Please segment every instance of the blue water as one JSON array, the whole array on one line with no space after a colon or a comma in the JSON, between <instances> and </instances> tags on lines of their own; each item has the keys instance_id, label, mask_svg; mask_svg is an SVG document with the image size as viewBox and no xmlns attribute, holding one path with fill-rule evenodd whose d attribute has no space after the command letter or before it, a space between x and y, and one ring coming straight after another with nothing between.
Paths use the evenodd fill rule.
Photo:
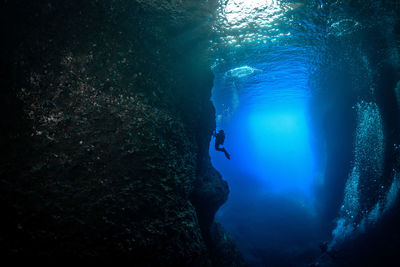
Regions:
<instances>
[{"instance_id":1,"label":"blue water","mask_svg":"<svg viewBox=\"0 0 400 267\"><path fill-rule=\"evenodd\" d=\"M312 249L312 241L318 243L315 236L309 233L316 232L317 220L315 213L313 188L318 178L319 170L315 163L316 154L312 147L313 134L308 119L308 101L310 96L305 71L296 71L302 66L290 64L290 60L283 58L273 64L279 64L281 68L274 70L269 69L267 64L251 65L258 71L241 77L234 77L224 74L216 77L214 92L218 90L226 90L226 92L219 92L222 99L231 99L232 103L222 104L223 110L217 109L217 114L229 111L228 117L219 120L217 128L224 129L227 135L225 145L231 156L231 161L226 160L223 154L210 148L213 165L222 173L229 183L231 191L229 201L217 214L217 218L234 236L249 262L255 264L264 262L255 255L257 250L264 250L262 257L273 258L283 258L288 248L296 254L304 253L304 248ZM263 254L268 251L276 256Z\"/></svg>"},{"instance_id":2,"label":"blue water","mask_svg":"<svg viewBox=\"0 0 400 267\"><path fill-rule=\"evenodd\" d=\"M363 217L377 218L385 205L384 195L397 190L397 173L391 175L392 185L389 193L383 190L374 205L360 205L362 192L359 182L369 183L370 176L382 177L383 143L384 135L379 110L371 93L373 74L370 58L366 54L360 40L361 33L374 23L354 11L387 12L375 2L356 7L341 2L317 1L294 2L267 0L230 0L221 2L215 22L215 36L211 49L214 56L213 70L215 77L212 100L216 109L217 129L224 129L226 134L225 147L231 155L231 160L227 160L223 153L215 151L213 144L209 146L212 163L228 182L231 192L227 202L215 217L232 235L250 266L305 266L320 254L318 243L326 240L332 247L336 241L354 233ZM327 170L327 157L336 162ZM398 55L390 54L389 59L398 61ZM373 145L374 149L368 148L368 142ZM346 136L348 129L354 133ZM333 210L333 217L327 210ZM377 188L384 183L382 179ZM327 127L327 118L331 120Z\"/></svg>"},{"instance_id":3,"label":"blue water","mask_svg":"<svg viewBox=\"0 0 400 267\"><path fill-rule=\"evenodd\" d=\"M220 97L228 102L222 103L222 112L218 108L216 113L230 112L225 119L218 121L218 127L226 130L228 134L226 143L233 155L231 162L237 169L255 177L264 185L264 189L279 191L298 190L309 196L313 179L314 163L310 140L312 136L309 129L307 102L309 97L309 91L306 85L306 73L294 71L300 66L292 65L287 61L277 62L281 66L279 70L268 70L266 64L254 65L255 71L244 76L222 75L220 82L217 75L215 91L222 87L226 91L221 93Z\"/></svg>"}]
</instances>

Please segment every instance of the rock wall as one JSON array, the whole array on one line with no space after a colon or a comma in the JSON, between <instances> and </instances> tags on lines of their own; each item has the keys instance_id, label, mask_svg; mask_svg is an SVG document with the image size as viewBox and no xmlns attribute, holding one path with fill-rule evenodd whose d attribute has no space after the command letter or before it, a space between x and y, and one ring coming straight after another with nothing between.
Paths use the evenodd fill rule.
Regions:
<instances>
[{"instance_id":1,"label":"rock wall","mask_svg":"<svg viewBox=\"0 0 400 267\"><path fill-rule=\"evenodd\" d=\"M226 183L211 165L207 149L215 126L215 113L210 98L213 79L206 54L210 29L208 22L213 11L212 1L134 1L120 0L98 1L33 1L2 1L0 10L2 42L1 57L1 136L0 201L4 224L0 231L0 251L7 258L48 261L72 260L105 261L127 260L137 265L198 266L224 265L229 266L241 265L242 261L232 242L219 226L211 233L215 211L226 201L229 191Z\"/></svg>"},{"instance_id":2,"label":"rock wall","mask_svg":"<svg viewBox=\"0 0 400 267\"><path fill-rule=\"evenodd\" d=\"M395 266L398 260L397 248L400 234L398 224L400 219L399 208L400 199L398 195L399 190L398 179L400 156L398 145L400 138L399 118L400 107L396 100L396 84L400 78L399 47L395 44L399 38L398 32L400 7L397 1L354 1L349 5L345 2L339 10L335 4L331 5L332 18L344 15L362 25L351 34L335 35L328 35L328 46L325 71L322 67L319 83L321 99L316 100L322 106L315 117L319 117L327 152L327 164L324 185L318 198L325 198L324 217L329 228L335 222L329 247L331 255L325 254L316 261L322 266ZM370 17L380 17L382 20L370 21Z\"/></svg>"}]
</instances>

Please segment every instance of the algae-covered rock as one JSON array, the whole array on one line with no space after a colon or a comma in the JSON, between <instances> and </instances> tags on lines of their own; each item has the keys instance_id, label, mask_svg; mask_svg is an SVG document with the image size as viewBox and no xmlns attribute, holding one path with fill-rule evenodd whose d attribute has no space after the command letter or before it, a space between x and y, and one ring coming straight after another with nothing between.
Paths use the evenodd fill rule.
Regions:
<instances>
[{"instance_id":1,"label":"algae-covered rock","mask_svg":"<svg viewBox=\"0 0 400 267\"><path fill-rule=\"evenodd\" d=\"M245 262L237 248L235 243L233 239L228 232L226 232L223 228L218 222L214 222L211 228L212 238L212 257L214 260L214 265L219 266L245 266Z\"/></svg>"},{"instance_id":2,"label":"algae-covered rock","mask_svg":"<svg viewBox=\"0 0 400 267\"><path fill-rule=\"evenodd\" d=\"M0 101L1 123L0 198L3 226L0 230L0 252L7 258L48 261L58 259L100 261L128 260L136 266L209 266L216 262L211 256L210 229L216 209L227 199L228 187L221 177L212 167L208 155L208 144L215 125L214 111L210 98L213 77L206 57L207 39L210 26L203 21L209 15L211 2L177 1L125 1L121 0L99 1L63 1L59 2L15 0L2 2L1 12L3 44L1 52L2 90Z\"/></svg>"}]
</instances>

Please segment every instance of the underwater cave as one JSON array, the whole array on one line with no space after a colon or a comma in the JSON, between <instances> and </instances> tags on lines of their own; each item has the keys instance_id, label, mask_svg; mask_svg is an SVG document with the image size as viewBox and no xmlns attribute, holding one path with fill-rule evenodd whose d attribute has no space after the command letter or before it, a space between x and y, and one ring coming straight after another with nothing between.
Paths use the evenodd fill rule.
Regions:
<instances>
[{"instance_id":1,"label":"underwater cave","mask_svg":"<svg viewBox=\"0 0 400 267\"><path fill-rule=\"evenodd\" d=\"M0 11L2 43L0 51L0 205L3 216L0 232L0 254L4 260L27 263L128 263L134 266L300 266L399 266L400 213L400 2L395 0L138 0L2 1ZM221 129L226 133L222 146L229 154L216 150L216 136Z\"/></svg>"}]
</instances>

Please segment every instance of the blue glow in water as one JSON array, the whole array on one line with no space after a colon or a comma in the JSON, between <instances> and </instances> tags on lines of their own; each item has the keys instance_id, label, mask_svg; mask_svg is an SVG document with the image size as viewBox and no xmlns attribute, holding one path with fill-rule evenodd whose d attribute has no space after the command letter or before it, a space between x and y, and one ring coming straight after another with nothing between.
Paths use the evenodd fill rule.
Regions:
<instances>
[{"instance_id":1,"label":"blue glow in water","mask_svg":"<svg viewBox=\"0 0 400 267\"><path fill-rule=\"evenodd\" d=\"M264 191L287 191L296 190L308 195L313 178L313 158L311 149L309 143L309 129L307 123L305 106L294 107L283 105L267 105L266 109L262 107L252 110L241 109L238 115L232 120L231 125L228 126L226 146L232 154L231 167L236 168L257 178ZM218 167L219 163L218 160L214 163Z\"/></svg>"},{"instance_id":2,"label":"blue glow in water","mask_svg":"<svg viewBox=\"0 0 400 267\"><path fill-rule=\"evenodd\" d=\"M308 130L305 117L304 110L293 110L288 107L279 107L263 112L251 114L250 119L250 138L253 144L255 154L258 158L257 167L261 172L267 181L269 181L273 188L288 188L299 187L303 189L307 188L310 184L312 173L312 157L308 141Z\"/></svg>"},{"instance_id":3,"label":"blue glow in water","mask_svg":"<svg viewBox=\"0 0 400 267\"><path fill-rule=\"evenodd\" d=\"M290 61L282 60L280 71L263 71L267 67L261 63L258 67L245 66L246 69L257 69L257 72L250 72L239 77L225 74L244 69L244 67L237 67L220 74L216 72L216 77L213 100L217 110L217 127L225 130L227 136L225 146L232 156L231 161L227 162L222 153L210 150L214 165L224 176L229 181L231 176L225 174L235 171L247 174L257 181L257 192L287 193L292 192L310 198L314 175L314 156L310 144L311 133L308 120L308 104L309 94L306 82L306 72L298 71L303 68L298 64L292 65Z\"/></svg>"},{"instance_id":4,"label":"blue glow in water","mask_svg":"<svg viewBox=\"0 0 400 267\"><path fill-rule=\"evenodd\" d=\"M314 242L318 232L316 224L317 218L314 211L314 181L316 176L315 159L311 144L312 134L309 123L308 105L309 95L306 80L306 72L298 71L303 68L283 60L279 70L274 72L266 72L266 66L262 64L251 68L260 70L239 76L226 75L239 67L221 73L216 72L213 99L217 114L217 129L224 129L226 134L225 147L231 155L231 160L227 160L222 152L215 151L213 144L209 147L212 163L228 182L231 192L227 203L221 208L216 217L234 237L248 262L255 264L262 260L251 251L254 248L275 253L277 258L283 258L278 253L290 253L307 249Z\"/></svg>"}]
</instances>

